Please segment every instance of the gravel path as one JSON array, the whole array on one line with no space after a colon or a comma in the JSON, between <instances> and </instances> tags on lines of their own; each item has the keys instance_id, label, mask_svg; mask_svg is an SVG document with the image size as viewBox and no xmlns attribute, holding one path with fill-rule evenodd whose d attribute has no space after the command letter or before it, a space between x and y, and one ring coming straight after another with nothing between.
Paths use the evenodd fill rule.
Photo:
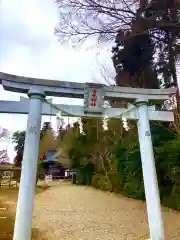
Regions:
<instances>
[{"instance_id":1,"label":"gravel path","mask_svg":"<svg viewBox=\"0 0 180 240\"><path fill-rule=\"evenodd\" d=\"M56 240L117 240L131 240L148 239L148 229L145 204L143 202L125 198L121 196L97 190L90 187L78 186L67 183L60 183L43 193L37 195L35 199L35 203L33 223L33 227L44 233L46 237L38 237L39 240L47 239ZM167 239L176 240L180 239L180 213L166 209L164 209L165 226Z\"/></svg>"}]
</instances>

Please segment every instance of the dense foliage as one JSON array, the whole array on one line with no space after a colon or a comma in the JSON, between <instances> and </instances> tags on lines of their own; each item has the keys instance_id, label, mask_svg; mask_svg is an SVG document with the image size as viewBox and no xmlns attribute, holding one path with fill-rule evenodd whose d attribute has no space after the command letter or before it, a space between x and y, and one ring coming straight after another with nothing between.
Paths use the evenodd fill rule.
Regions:
<instances>
[{"instance_id":1,"label":"dense foliage","mask_svg":"<svg viewBox=\"0 0 180 240\"><path fill-rule=\"evenodd\" d=\"M14 164L17 166L21 166L21 164L22 162L24 149L25 137L26 132L24 131L16 131L14 134L13 132L12 141L13 142L15 146L14 145L14 149L16 153L16 155L14 159Z\"/></svg>"},{"instance_id":2,"label":"dense foliage","mask_svg":"<svg viewBox=\"0 0 180 240\"><path fill-rule=\"evenodd\" d=\"M51 131L54 136L54 134L53 129L51 123L49 122L44 122L42 126L42 128L40 134L40 139L42 139L45 135L47 131Z\"/></svg>"},{"instance_id":3,"label":"dense foliage","mask_svg":"<svg viewBox=\"0 0 180 240\"><path fill-rule=\"evenodd\" d=\"M66 148L68 151L71 167L76 170L77 176L77 182L80 184L91 184L97 188L123 194L126 196L138 199L145 199L142 171L138 137L137 133L136 124L131 123L131 130L128 132L124 131L121 124L118 120L109 120L109 129L105 132L102 131L101 122L98 120L91 120L86 119L84 123L84 134L80 134L78 124L76 123L73 128L61 141L61 146ZM180 210L180 189L179 185L180 181L180 166L179 162L180 156L180 140L175 130L170 129L168 122L163 124L154 121L151 125L152 138L153 142L160 194L162 202L165 205ZM65 144L68 140L69 145Z\"/></svg>"},{"instance_id":4,"label":"dense foliage","mask_svg":"<svg viewBox=\"0 0 180 240\"><path fill-rule=\"evenodd\" d=\"M116 77L116 81L117 85L124 86L151 88L159 88L159 82L157 77L157 73L155 67L154 61L155 45L152 40L150 34L145 34L141 35L138 35L130 38L124 41L123 38L117 36L116 41L116 46L112 50L113 55L112 59L117 74ZM126 74L128 74L128 78L125 78Z\"/></svg>"}]
</instances>

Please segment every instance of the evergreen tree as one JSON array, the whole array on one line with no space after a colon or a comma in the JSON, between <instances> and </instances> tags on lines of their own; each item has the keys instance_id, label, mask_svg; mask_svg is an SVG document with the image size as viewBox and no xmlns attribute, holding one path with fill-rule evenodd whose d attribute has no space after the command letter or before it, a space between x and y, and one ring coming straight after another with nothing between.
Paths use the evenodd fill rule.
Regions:
<instances>
[{"instance_id":1,"label":"evergreen tree","mask_svg":"<svg viewBox=\"0 0 180 240\"><path fill-rule=\"evenodd\" d=\"M154 45L151 39L150 34L144 34L142 35L138 35L130 38L126 40L116 39L116 46L112 50L113 56L112 60L117 74L116 79L116 83L119 85L125 85L123 78L123 73L128 73L131 80L129 83L133 81L132 86L138 87L157 88L159 85L155 69L154 62Z\"/></svg>"},{"instance_id":2,"label":"evergreen tree","mask_svg":"<svg viewBox=\"0 0 180 240\"><path fill-rule=\"evenodd\" d=\"M23 157L24 147L25 139L26 131L16 131L14 134L13 132L12 141L15 145L14 150L16 151L16 155L14 159L14 164L18 166L21 166L22 161Z\"/></svg>"},{"instance_id":3,"label":"evergreen tree","mask_svg":"<svg viewBox=\"0 0 180 240\"><path fill-rule=\"evenodd\" d=\"M44 122L40 133L40 139L42 139L47 131L48 131L52 132L53 136L55 135L51 124L50 122Z\"/></svg>"},{"instance_id":4,"label":"evergreen tree","mask_svg":"<svg viewBox=\"0 0 180 240\"><path fill-rule=\"evenodd\" d=\"M146 7L144 11L144 18L149 20L148 26L151 30L151 34L156 46L156 50L158 57L157 65L159 72L162 86L166 88L174 86L177 86L176 62L179 53L179 48L178 44L180 35L179 33L180 15L180 2L176 0L165 0L161 1L157 0L152 0Z\"/></svg>"}]
</instances>

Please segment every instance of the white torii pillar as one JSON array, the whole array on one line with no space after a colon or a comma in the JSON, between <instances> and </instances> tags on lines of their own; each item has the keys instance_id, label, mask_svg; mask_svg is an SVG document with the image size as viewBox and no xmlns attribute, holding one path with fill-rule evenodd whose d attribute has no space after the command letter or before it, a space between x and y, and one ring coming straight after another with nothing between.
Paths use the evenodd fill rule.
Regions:
<instances>
[{"instance_id":1,"label":"white torii pillar","mask_svg":"<svg viewBox=\"0 0 180 240\"><path fill-rule=\"evenodd\" d=\"M30 101L28 118L24 150L22 166L19 192L17 206L13 240L30 240L31 238L32 219L33 211L34 199L34 195L36 183L36 179L38 156L39 150L40 134L41 120L42 98L45 98L45 93L41 91L38 87L32 87L28 94Z\"/></svg>"},{"instance_id":2,"label":"white torii pillar","mask_svg":"<svg viewBox=\"0 0 180 240\"><path fill-rule=\"evenodd\" d=\"M160 200L157 179L154 158L153 148L151 136L149 120L148 102L148 98L155 99L161 99L161 94L153 95L152 89L150 93L146 90L147 92L145 97L142 91L140 89L138 99L136 96L136 103L137 109L136 113L137 113L136 117L138 120L138 132L140 147L142 167L143 176L145 193L147 209L149 226L150 234L150 238L153 240L164 240L164 231L161 210ZM85 108L86 112L96 113L98 112L103 113L102 102L104 94L101 88L97 88L91 84L87 84L87 88L85 94ZM131 89L127 89L130 91L126 91L125 94L128 99L128 92L130 93L129 97L133 99L134 97ZM91 104L94 99L95 94L95 98L96 104ZM154 121L157 116L154 116ZM155 111L157 114L159 113Z\"/></svg>"},{"instance_id":3,"label":"white torii pillar","mask_svg":"<svg viewBox=\"0 0 180 240\"><path fill-rule=\"evenodd\" d=\"M136 102L138 118L138 131L140 147L141 157L142 168L144 183L146 201L148 218L150 234L150 239L155 240L164 240L164 231L161 211L161 207L159 194L157 178L154 158L153 147L152 143L150 127L148 113L148 100L138 99Z\"/></svg>"}]
</instances>

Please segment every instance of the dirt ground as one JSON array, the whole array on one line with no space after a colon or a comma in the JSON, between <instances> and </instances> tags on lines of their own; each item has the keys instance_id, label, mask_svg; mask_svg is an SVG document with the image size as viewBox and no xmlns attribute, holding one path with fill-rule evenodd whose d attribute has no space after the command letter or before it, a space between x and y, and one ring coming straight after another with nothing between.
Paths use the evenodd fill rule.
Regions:
<instances>
[{"instance_id":1,"label":"dirt ground","mask_svg":"<svg viewBox=\"0 0 180 240\"><path fill-rule=\"evenodd\" d=\"M148 229L145 202L125 198L119 195L100 191L89 187L72 185L69 183L55 182L52 187L45 191L38 189L35 198L35 204L33 220L33 240L60 240L96 240L94 239L103 240L137 240L141 239L143 240L148 238ZM8 240L12 239L13 221L17 196L17 190L13 189L8 189L4 190L0 189L0 207L6 206L8 209L7 213L9 218L6 220L0 218L0 240ZM180 213L163 208L163 212L165 225L166 240L180 240Z\"/></svg>"},{"instance_id":2,"label":"dirt ground","mask_svg":"<svg viewBox=\"0 0 180 240\"><path fill-rule=\"evenodd\" d=\"M0 188L0 240L12 240L13 238L14 221L15 215L16 205L18 193L18 189L17 188L13 188L4 187ZM32 231L32 238L33 240L38 239L44 239L40 237L42 235L38 229L37 228L33 228ZM44 192L44 190L40 187L39 186L36 190L36 194L38 194Z\"/></svg>"}]
</instances>

